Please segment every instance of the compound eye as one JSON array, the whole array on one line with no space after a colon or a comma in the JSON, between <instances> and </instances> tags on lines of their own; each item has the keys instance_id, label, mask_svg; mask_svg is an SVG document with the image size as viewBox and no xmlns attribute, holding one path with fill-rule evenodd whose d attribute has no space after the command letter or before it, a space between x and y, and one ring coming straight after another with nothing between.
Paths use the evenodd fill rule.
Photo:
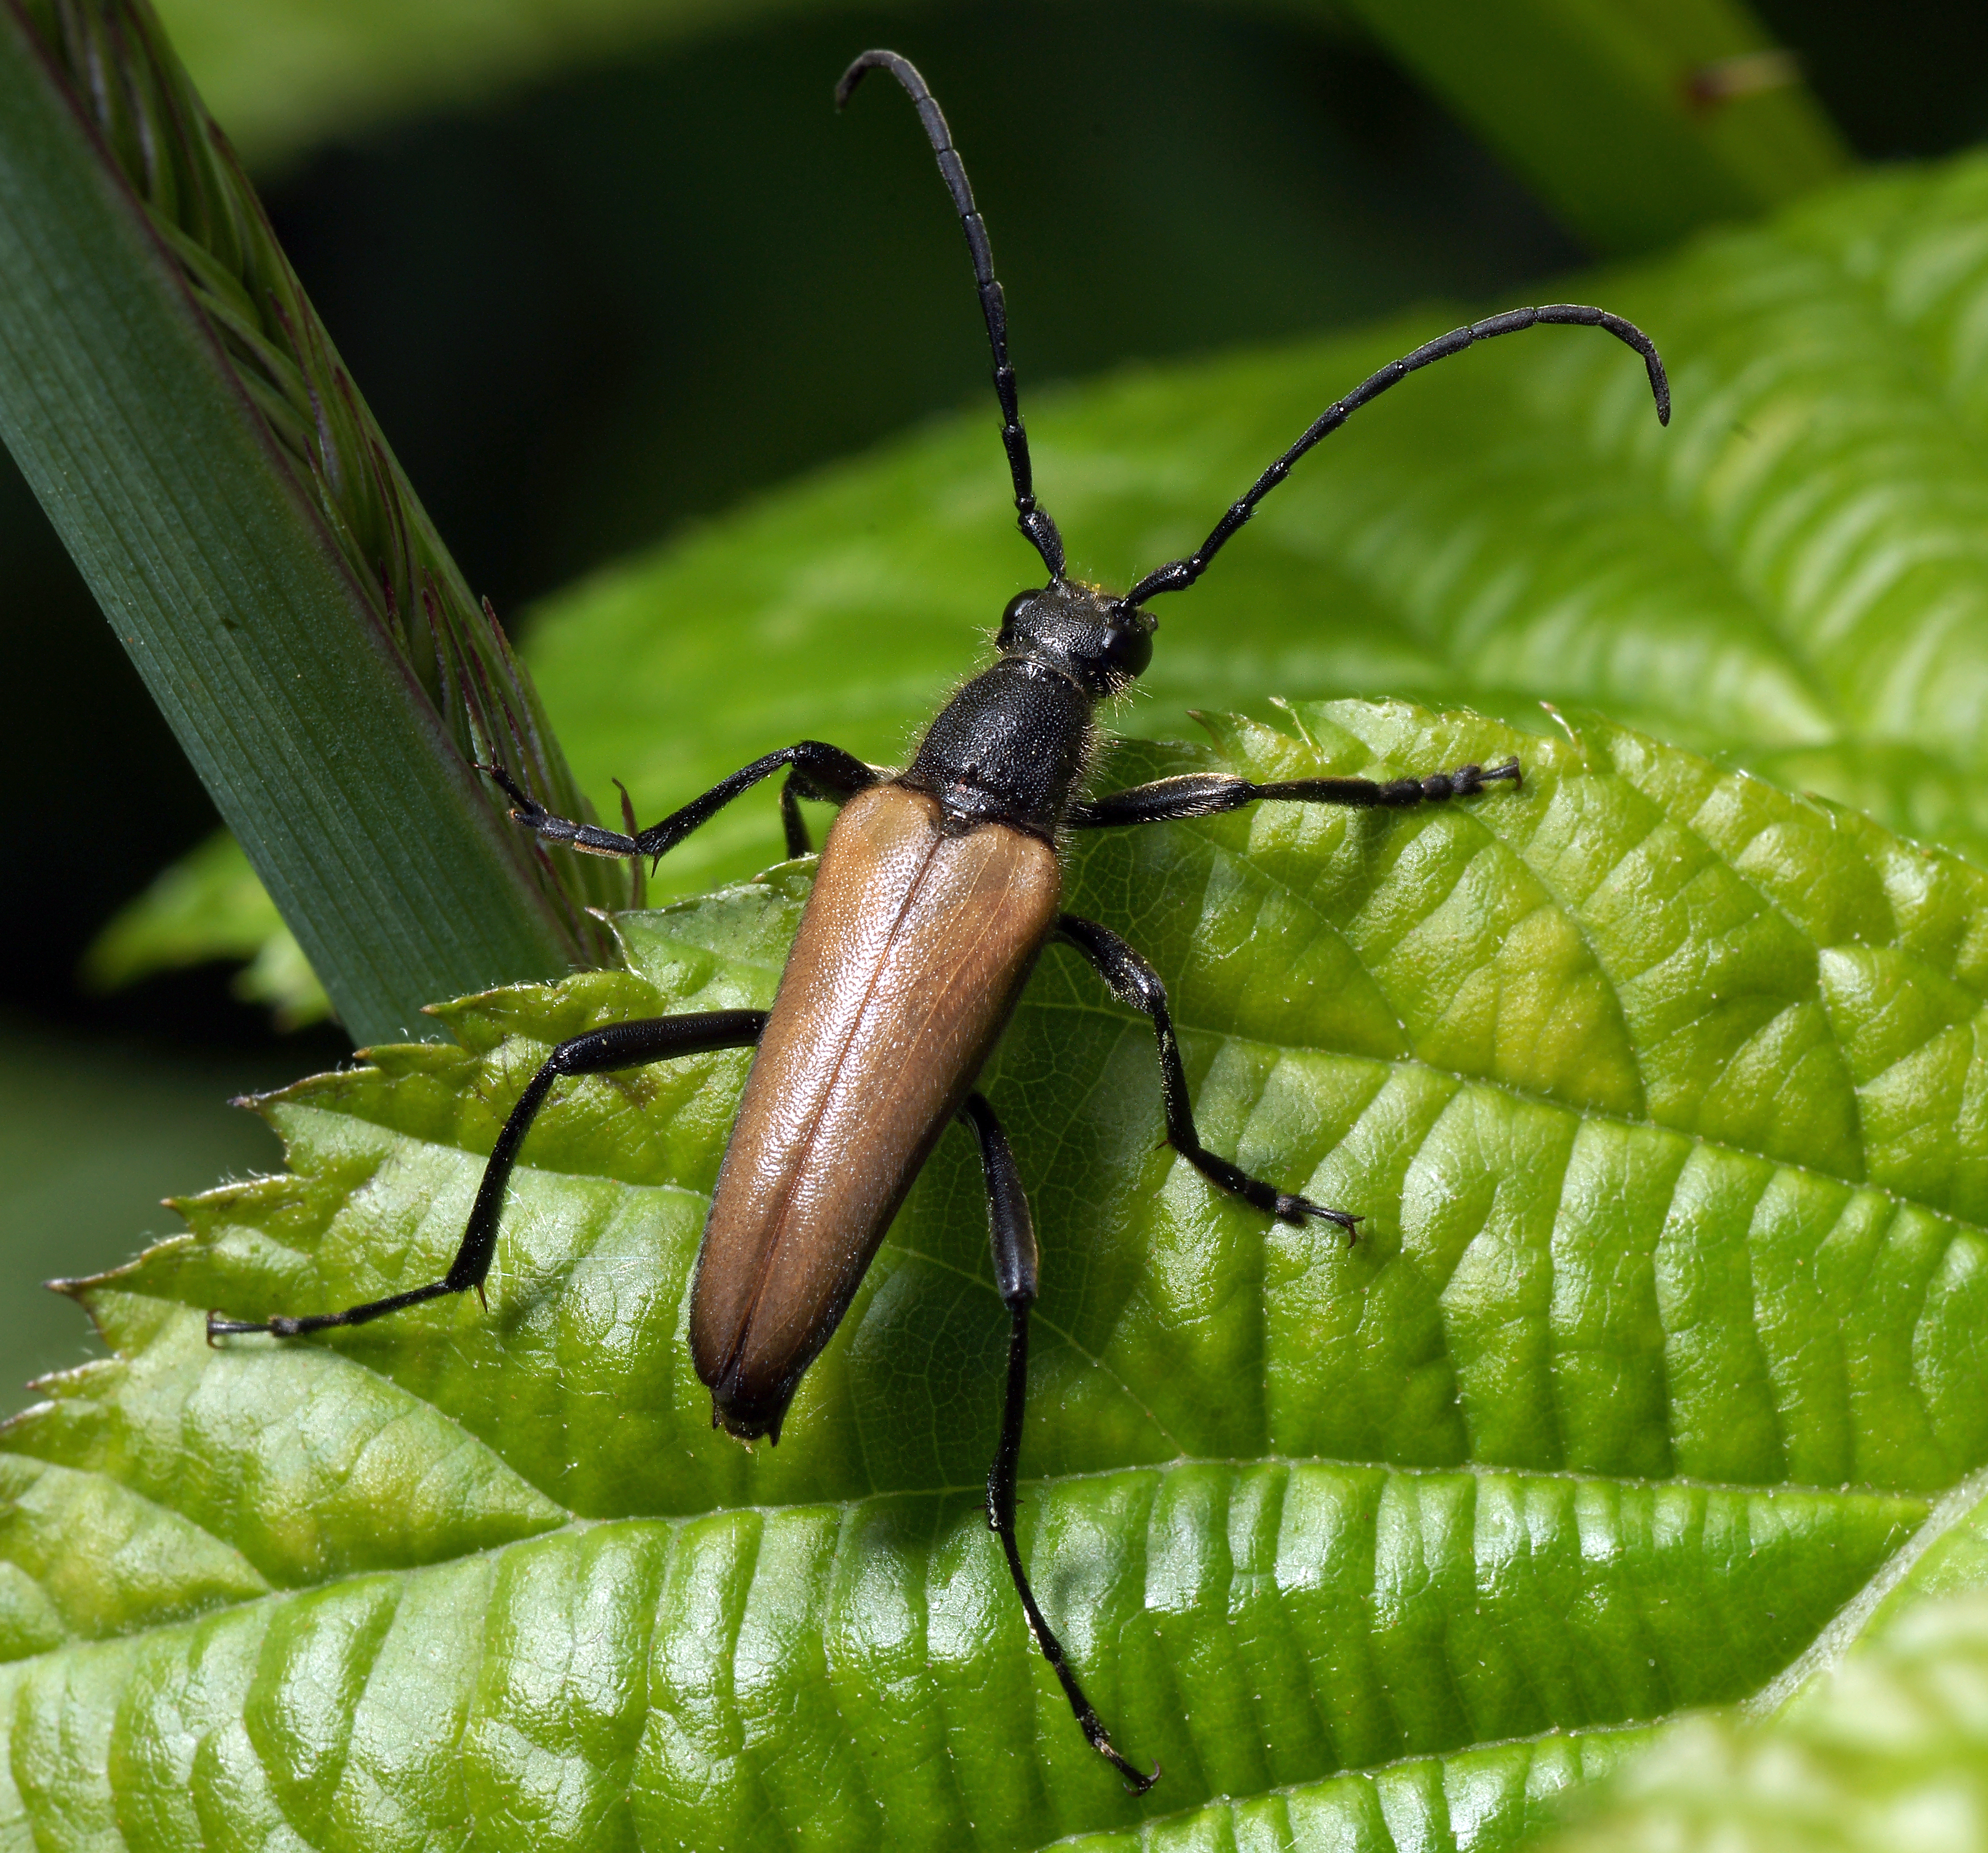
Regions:
<instances>
[{"instance_id":1,"label":"compound eye","mask_svg":"<svg viewBox=\"0 0 1988 1853\"><path fill-rule=\"evenodd\" d=\"M1018 617L1024 613L1041 594L1040 589L1021 592L1010 599L1003 611L1000 632L997 640L997 646L1006 647L1013 641L1013 628Z\"/></svg>"},{"instance_id":2,"label":"compound eye","mask_svg":"<svg viewBox=\"0 0 1988 1853\"><path fill-rule=\"evenodd\" d=\"M1114 675L1135 680L1150 666L1152 653L1152 640L1149 631L1143 627L1114 627L1106 636L1106 656Z\"/></svg>"}]
</instances>

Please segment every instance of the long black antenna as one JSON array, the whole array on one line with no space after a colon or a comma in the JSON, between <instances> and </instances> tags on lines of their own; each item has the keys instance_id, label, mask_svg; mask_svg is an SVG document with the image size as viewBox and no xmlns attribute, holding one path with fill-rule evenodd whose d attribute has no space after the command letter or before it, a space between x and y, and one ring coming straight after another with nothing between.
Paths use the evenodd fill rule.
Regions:
<instances>
[{"instance_id":1,"label":"long black antenna","mask_svg":"<svg viewBox=\"0 0 1988 1853\"><path fill-rule=\"evenodd\" d=\"M912 99L961 221L970 252L993 360L993 380L1004 420L1002 436L1011 472L1019 527L1039 552L1053 581L1062 582L1065 562L1064 545L1053 520L1038 505L1033 491L1031 463L1025 429L1019 412L1015 374L1008 357L1004 294L994 273L987 231L942 113L921 75L908 59L891 50L872 49L860 56L844 73L835 89L837 107L843 107L869 69L887 69Z\"/></svg>"},{"instance_id":2,"label":"long black antenna","mask_svg":"<svg viewBox=\"0 0 1988 1853\"><path fill-rule=\"evenodd\" d=\"M1287 476L1294 464L1355 412L1415 370L1462 351L1476 343L1546 324L1571 324L1601 328L1635 350L1644 359L1660 424L1667 425L1670 417L1670 390L1663 363L1652 340L1633 323L1598 308L1581 305L1559 304L1513 309L1442 335L1377 372L1327 409L1291 447L1266 470L1244 497L1231 506L1194 555L1161 566L1138 582L1123 601L1134 606L1156 595L1185 589L1199 579L1217 552L1249 518L1259 503Z\"/></svg>"}]
</instances>

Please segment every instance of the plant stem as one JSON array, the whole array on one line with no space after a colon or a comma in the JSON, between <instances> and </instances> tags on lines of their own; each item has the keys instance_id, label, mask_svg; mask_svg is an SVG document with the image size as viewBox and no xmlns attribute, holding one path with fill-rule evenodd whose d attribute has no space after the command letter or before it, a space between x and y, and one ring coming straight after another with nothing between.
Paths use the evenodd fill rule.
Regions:
<instances>
[{"instance_id":1,"label":"plant stem","mask_svg":"<svg viewBox=\"0 0 1988 1853\"><path fill-rule=\"evenodd\" d=\"M532 690L489 612L472 600L279 251L258 203L141 0L0 0L0 430L189 756L303 945L347 1028L360 1042L424 1033L424 1004L503 981L551 976L604 955L587 908L622 897L622 870L546 858L507 822L471 758L501 758L560 806L581 804Z\"/></svg>"}]
</instances>

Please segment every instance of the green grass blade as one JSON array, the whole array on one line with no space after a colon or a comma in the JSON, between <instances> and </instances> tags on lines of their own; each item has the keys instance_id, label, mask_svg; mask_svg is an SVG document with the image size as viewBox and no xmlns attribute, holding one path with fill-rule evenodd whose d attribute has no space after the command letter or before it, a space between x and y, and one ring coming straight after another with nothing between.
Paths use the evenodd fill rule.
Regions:
<instances>
[{"instance_id":1,"label":"green grass blade","mask_svg":"<svg viewBox=\"0 0 1988 1853\"><path fill-rule=\"evenodd\" d=\"M144 11L115 1L49 9L0 6L0 430L356 1038L418 1034L421 1004L476 980L553 974L598 951L583 904L622 893L614 876L560 870L522 845L467 762L471 755L511 758L560 782L564 772L527 681L512 668L501 634L468 598L271 239L258 207Z\"/></svg>"},{"instance_id":2,"label":"green grass blade","mask_svg":"<svg viewBox=\"0 0 1988 1853\"><path fill-rule=\"evenodd\" d=\"M1631 253L1655 249L1711 222L1753 217L1840 175L1847 151L1820 104L1740 0L1516 0L1493 7L1469 0L1350 0L1350 11L1501 155L1599 253Z\"/></svg>"}]
</instances>

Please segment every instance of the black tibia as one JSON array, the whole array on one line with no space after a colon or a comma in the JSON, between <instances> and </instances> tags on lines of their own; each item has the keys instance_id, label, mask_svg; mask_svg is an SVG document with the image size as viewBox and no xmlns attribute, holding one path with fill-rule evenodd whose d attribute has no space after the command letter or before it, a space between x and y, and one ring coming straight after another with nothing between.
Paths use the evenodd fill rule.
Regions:
<instances>
[{"instance_id":1,"label":"black tibia","mask_svg":"<svg viewBox=\"0 0 1988 1853\"><path fill-rule=\"evenodd\" d=\"M860 55L850 66L836 86L836 106L844 107L866 73L872 69L886 69L912 99L963 228L970 254L993 361L993 379L1003 419L1002 438L1009 465L1019 527L1040 555L1053 582L1063 579L1065 561L1064 547L1053 520L1038 505L1033 491L1032 467L1026 432L1019 410L1015 373L1009 361L1004 293L994 273L989 237L942 112L921 76L911 62L891 50L874 49Z\"/></svg>"},{"instance_id":2,"label":"black tibia","mask_svg":"<svg viewBox=\"0 0 1988 1853\"><path fill-rule=\"evenodd\" d=\"M1655 343L1639 328L1611 312L1587 305L1555 304L1510 310L1439 336L1375 373L1325 410L1286 453L1268 467L1242 498L1231 506L1194 555L1161 566L1139 581L1126 596L1125 603L1136 606L1155 595L1185 589L1196 582L1216 552L1253 515L1256 508L1311 448L1345 423L1353 413L1417 370L1462 352L1476 343L1544 325L1571 325L1598 327L1633 349L1643 359L1660 424L1668 424L1671 395L1665 372Z\"/></svg>"},{"instance_id":3,"label":"black tibia","mask_svg":"<svg viewBox=\"0 0 1988 1853\"><path fill-rule=\"evenodd\" d=\"M1218 814L1262 800L1323 803L1359 808L1405 808L1481 793L1491 781L1508 781L1516 787L1523 781L1520 762L1515 758L1489 768L1468 763L1449 773L1380 782L1362 778L1315 778L1258 783L1224 774L1188 775L1130 788L1071 806L1065 822L1073 828L1107 827L1182 820Z\"/></svg>"},{"instance_id":4,"label":"black tibia","mask_svg":"<svg viewBox=\"0 0 1988 1853\"><path fill-rule=\"evenodd\" d=\"M987 1480L987 1523L1001 1541L1013 1584L1037 1645L1055 1672L1088 1743L1118 1770L1134 1793L1144 1793L1161 1774L1157 1763L1150 1774L1140 1771L1117 1749L1067 1662L1063 1646L1040 1612L1021 1560L1015 1528L1017 1470L1027 1388L1028 1317L1037 1291L1037 1251L1029 1208L1004 1132L987 1100L977 1092L970 1095L959 1114L978 1139L989 1207L990 1236L996 1283L1012 1321L1000 1440Z\"/></svg>"},{"instance_id":5,"label":"black tibia","mask_svg":"<svg viewBox=\"0 0 1988 1853\"><path fill-rule=\"evenodd\" d=\"M799 805L795 776L791 774L782 787L780 804L786 857L791 860L806 856L813 851L811 837Z\"/></svg>"},{"instance_id":6,"label":"black tibia","mask_svg":"<svg viewBox=\"0 0 1988 1853\"><path fill-rule=\"evenodd\" d=\"M537 1071L509 1114L492 1148L456 1255L442 1280L332 1314L272 1317L263 1321L236 1321L209 1313L207 1337L262 1332L288 1338L337 1327L358 1325L405 1308L474 1288L479 1294L492 1260L505 1187L523 1140L553 1085L562 1077L602 1073L708 1051L757 1045L768 1013L754 1010L730 1010L631 1021L584 1034L558 1045Z\"/></svg>"},{"instance_id":7,"label":"black tibia","mask_svg":"<svg viewBox=\"0 0 1988 1853\"><path fill-rule=\"evenodd\" d=\"M976 1092L969 1095L958 1116L975 1133L979 1146L989 1207L990 1239L997 1290L1004 1304L1012 1308L1017 1302L1032 1303L1038 1293L1038 1252L1029 1207L1004 1130L985 1097Z\"/></svg>"},{"instance_id":8,"label":"black tibia","mask_svg":"<svg viewBox=\"0 0 1988 1853\"><path fill-rule=\"evenodd\" d=\"M1186 1081L1163 982L1147 961L1129 944L1100 924L1066 913L1059 918L1056 936L1081 951L1120 1001L1150 1018L1158 1045L1168 1143L1213 1183L1267 1213L1297 1227L1314 1218L1331 1222L1355 1237L1360 1217L1316 1204L1304 1197L1284 1193L1206 1149L1200 1143L1193 1118Z\"/></svg>"},{"instance_id":9,"label":"black tibia","mask_svg":"<svg viewBox=\"0 0 1988 1853\"><path fill-rule=\"evenodd\" d=\"M511 800L511 816L548 842L567 844L591 855L659 859L738 796L784 766L793 769L790 781L805 795L839 803L876 782L882 775L841 749L819 741L805 741L753 761L649 829L634 833L617 832L554 816L517 785L502 765L481 766ZM791 849L793 838L790 825L787 838Z\"/></svg>"}]
</instances>

